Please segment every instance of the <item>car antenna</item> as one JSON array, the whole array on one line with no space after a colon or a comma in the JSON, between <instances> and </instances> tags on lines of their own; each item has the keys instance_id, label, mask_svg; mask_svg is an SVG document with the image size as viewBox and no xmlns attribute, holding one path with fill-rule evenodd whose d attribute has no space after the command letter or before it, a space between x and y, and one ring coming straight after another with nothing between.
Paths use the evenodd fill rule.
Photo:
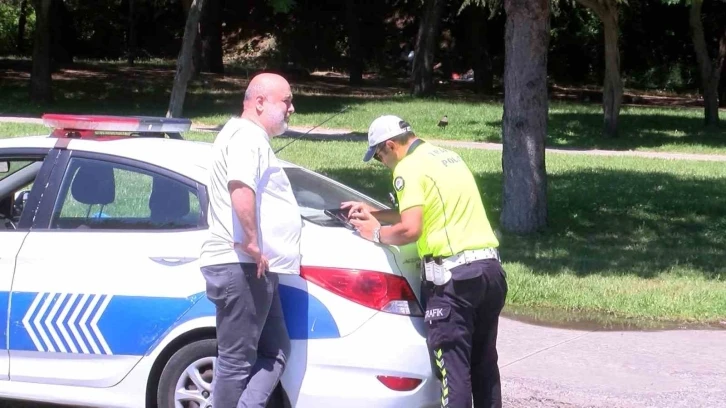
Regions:
<instances>
[{"instance_id":1,"label":"car antenna","mask_svg":"<svg viewBox=\"0 0 726 408\"><path fill-rule=\"evenodd\" d=\"M341 110L335 113L328 118L322 122L301 135L295 138L291 141L282 147L273 152L276 154L278 153L282 150L303 136L308 134L309 133L313 130L321 126L336 116L344 112L350 108L350 106L344 106Z\"/></svg>"}]
</instances>

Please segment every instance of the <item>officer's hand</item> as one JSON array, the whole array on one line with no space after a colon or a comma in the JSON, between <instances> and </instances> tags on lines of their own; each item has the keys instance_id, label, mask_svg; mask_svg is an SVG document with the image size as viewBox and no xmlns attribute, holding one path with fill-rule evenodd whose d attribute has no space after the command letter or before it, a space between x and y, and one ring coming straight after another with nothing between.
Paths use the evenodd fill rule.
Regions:
<instances>
[{"instance_id":1,"label":"officer's hand","mask_svg":"<svg viewBox=\"0 0 726 408\"><path fill-rule=\"evenodd\" d=\"M261 252L257 244L253 243L239 244L241 243L235 243L234 245L236 249L243 251L254 259L257 265L257 277L261 278L269 267L269 263L267 259Z\"/></svg>"},{"instance_id":2,"label":"officer's hand","mask_svg":"<svg viewBox=\"0 0 726 408\"><path fill-rule=\"evenodd\" d=\"M373 232L375 229L380 227L379 221L372 215L368 209L364 209L361 211L357 212L352 215L350 223L354 226L361 236L366 239L371 240L373 239Z\"/></svg>"},{"instance_id":3,"label":"officer's hand","mask_svg":"<svg viewBox=\"0 0 726 408\"><path fill-rule=\"evenodd\" d=\"M374 210L374 208L367 204L362 202L349 201L347 202L341 202L341 209L349 208L348 215L349 219L353 217L353 214L362 212L363 210L370 212Z\"/></svg>"}]
</instances>

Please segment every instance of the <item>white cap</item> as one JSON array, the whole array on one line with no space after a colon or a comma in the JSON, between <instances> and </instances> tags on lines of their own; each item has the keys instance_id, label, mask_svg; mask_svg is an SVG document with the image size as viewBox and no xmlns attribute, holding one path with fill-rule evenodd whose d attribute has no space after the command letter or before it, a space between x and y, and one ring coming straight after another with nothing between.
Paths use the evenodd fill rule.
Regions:
<instances>
[{"instance_id":1,"label":"white cap","mask_svg":"<svg viewBox=\"0 0 726 408\"><path fill-rule=\"evenodd\" d=\"M369 127L368 134L368 141L369 147L364 157L363 161L368 162L373 156L376 150L377 145L385 141L408 132L413 132L412 127L405 121L398 116L390 115L385 115L377 118L373 121Z\"/></svg>"}]
</instances>

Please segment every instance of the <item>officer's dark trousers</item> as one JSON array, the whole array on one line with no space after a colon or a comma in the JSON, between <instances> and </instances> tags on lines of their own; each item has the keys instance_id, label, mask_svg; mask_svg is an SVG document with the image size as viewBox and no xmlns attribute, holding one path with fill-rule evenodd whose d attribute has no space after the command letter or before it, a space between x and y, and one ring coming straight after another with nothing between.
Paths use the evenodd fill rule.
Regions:
<instances>
[{"instance_id":1,"label":"officer's dark trousers","mask_svg":"<svg viewBox=\"0 0 726 408\"><path fill-rule=\"evenodd\" d=\"M444 285L437 287L429 283L425 284L427 341L442 382L442 407L459 408L472 407L472 393L475 408L502 407L501 387L496 346L498 323L499 316L504 304L508 289L504 272L498 260L481 260L456 267L452 271L453 275L462 274L464 279L458 280L452 279Z\"/></svg>"}]
</instances>

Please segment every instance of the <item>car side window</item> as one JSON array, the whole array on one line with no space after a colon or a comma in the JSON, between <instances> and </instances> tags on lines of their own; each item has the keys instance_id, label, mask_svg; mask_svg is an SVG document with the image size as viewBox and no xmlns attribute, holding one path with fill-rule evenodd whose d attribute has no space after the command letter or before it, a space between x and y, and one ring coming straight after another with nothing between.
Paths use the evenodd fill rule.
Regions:
<instances>
[{"instance_id":1,"label":"car side window","mask_svg":"<svg viewBox=\"0 0 726 408\"><path fill-rule=\"evenodd\" d=\"M83 158L72 158L65 173L53 211L50 228L55 229L128 230L164 230L193 229L203 226L202 214L199 197L196 189L169 177L143 169L127 166L122 164Z\"/></svg>"},{"instance_id":2,"label":"car side window","mask_svg":"<svg viewBox=\"0 0 726 408\"><path fill-rule=\"evenodd\" d=\"M0 159L0 230L7 229L18 229L23 212L35 179L43 163L43 157L12 157Z\"/></svg>"}]
</instances>

